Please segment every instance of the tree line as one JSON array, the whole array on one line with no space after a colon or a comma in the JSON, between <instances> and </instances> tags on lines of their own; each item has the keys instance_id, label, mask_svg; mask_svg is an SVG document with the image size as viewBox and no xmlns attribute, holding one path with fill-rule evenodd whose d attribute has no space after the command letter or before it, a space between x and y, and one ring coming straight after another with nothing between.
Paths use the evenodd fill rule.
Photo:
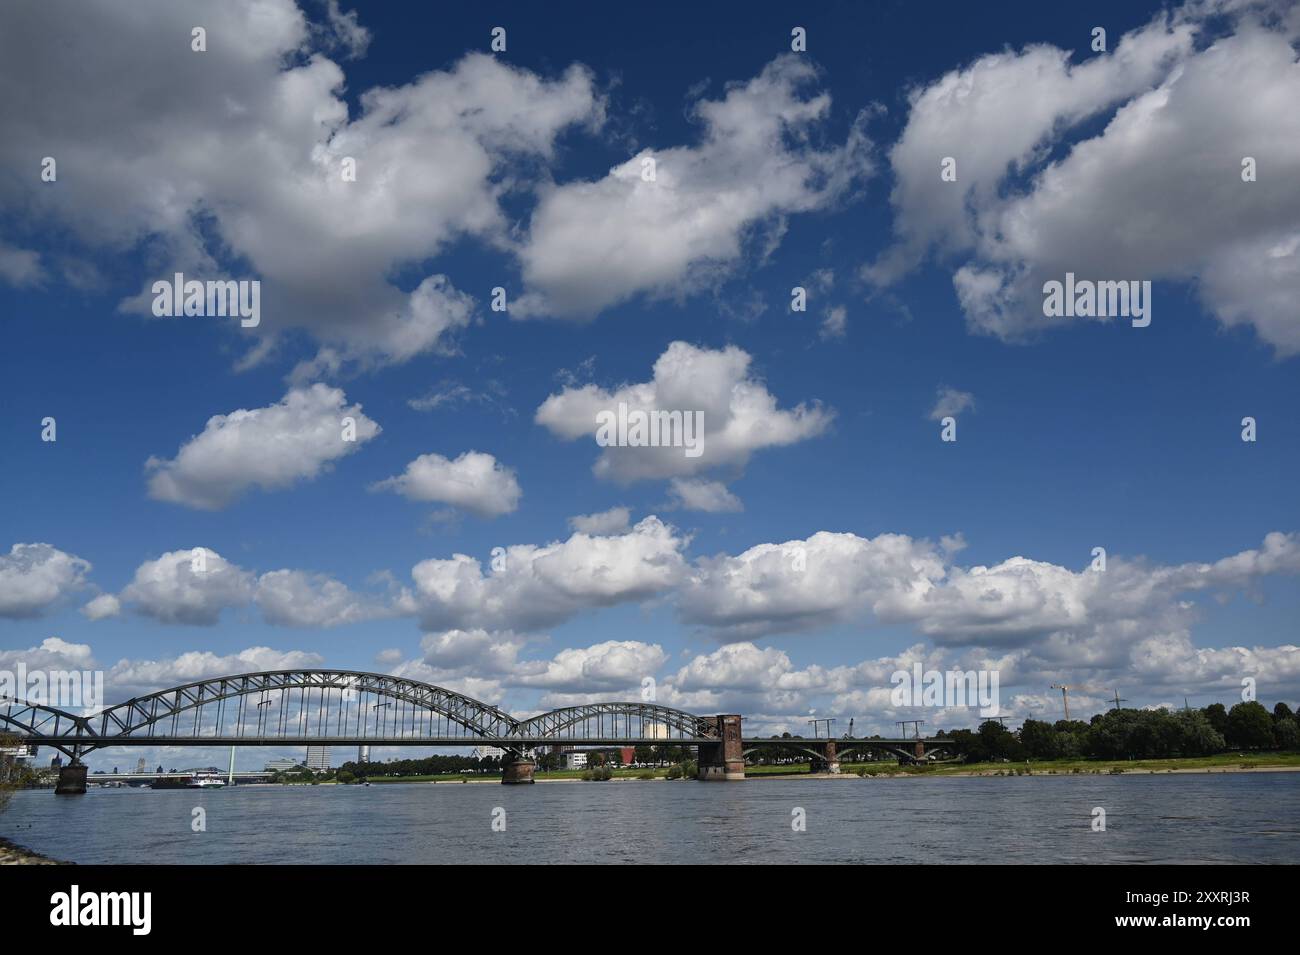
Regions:
<instances>
[{"instance_id":1,"label":"tree line","mask_svg":"<svg viewBox=\"0 0 1300 955\"><path fill-rule=\"evenodd\" d=\"M1093 716L1090 721L1062 720L1052 723L1029 719L1014 733L996 720L985 721L977 730L956 730L937 734L954 740L954 752L969 762L1044 760L1079 758L1130 759L1206 756L1231 750L1300 750L1300 722L1288 704L1279 702L1270 713L1260 702L1241 702L1228 709L1218 702L1202 709L1166 710L1113 709Z\"/></svg>"},{"instance_id":2,"label":"tree line","mask_svg":"<svg viewBox=\"0 0 1300 955\"><path fill-rule=\"evenodd\" d=\"M366 762L348 761L338 768L340 778L345 773L356 779L383 776L417 776L468 773L492 774L501 772L500 759L491 756L477 757L458 755L432 755L427 757L394 760L390 762Z\"/></svg>"}]
</instances>

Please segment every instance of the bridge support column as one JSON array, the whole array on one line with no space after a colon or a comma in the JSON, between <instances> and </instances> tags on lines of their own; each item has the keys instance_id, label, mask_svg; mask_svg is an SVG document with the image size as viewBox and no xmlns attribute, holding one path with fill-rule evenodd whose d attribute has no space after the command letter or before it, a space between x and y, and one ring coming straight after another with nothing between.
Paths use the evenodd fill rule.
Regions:
<instances>
[{"instance_id":1,"label":"bridge support column","mask_svg":"<svg viewBox=\"0 0 1300 955\"><path fill-rule=\"evenodd\" d=\"M812 773L821 773L840 774L840 766L835 739L830 739L824 744L822 757L813 757L811 768Z\"/></svg>"},{"instance_id":2,"label":"bridge support column","mask_svg":"<svg viewBox=\"0 0 1300 955\"><path fill-rule=\"evenodd\" d=\"M915 743L914 750L914 759L918 762L924 761L925 757L925 749L924 742L918 739Z\"/></svg>"},{"instance_id":3,"label":"bridge support column","mask_svg":"<svg viewBox=\"0 0 1300 955\"><path fill-rule=\"evenodd\" d=\"M742 739L742 716L733 714L714 717L721 739L718 743L701 744L698 749L697 779L712 781L735 781L744 779L744 763Z\"/></svg>"},{"instance_id":4,"label":"bridge support column","mask_svg":"<svg viewBox=\"0 0 1300 955\"><path fill-rule=\"evenodd\" d=\"M502 758L503 784L511 785L520 784L531 784L535 782L534 776L535 762L522 754L518 753L507 752Z\"/></svg>"},{"instance_id":5,"label":"bridge support column","mask_svg":"<svg viewBox=\"0 0 1300 955\"><path fill-rule=\"evenodd\" d=\"M87 790L87 768L84 764L75 763L60 767L55 789L55 795L78 795L85 794Z\"/></svg>"}]
</instances>

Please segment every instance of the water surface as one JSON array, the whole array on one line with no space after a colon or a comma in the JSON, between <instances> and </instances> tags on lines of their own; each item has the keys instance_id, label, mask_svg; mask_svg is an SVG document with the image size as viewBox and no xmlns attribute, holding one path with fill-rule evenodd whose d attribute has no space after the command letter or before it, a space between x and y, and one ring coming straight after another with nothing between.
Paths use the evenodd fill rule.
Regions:
<instances>
[{"instance_id":1,"label":"water surface","mask_svg":"<svg viewBox=\"0 0 1300 955\"><path fill-rule=\"evenodd\" d=\"M0 835L52 857L84 863L1010 863L1293 863L1300 859L1300 773L1108 776L960 777L876 779L756 779L734 783L661 782L545 783L524 787L458 783L299 787L245 786L219 791L93 789L83 797L55 797L50 790L20 792L0 818ZM1106 832L1092 832L1093 807L1106 810ZM206 832L191 831L195 807L206 810ZM807 831L792 830L795 809L803 809ZM502 809L506 831L493 830Z\"/></svg>"}]
</instances>

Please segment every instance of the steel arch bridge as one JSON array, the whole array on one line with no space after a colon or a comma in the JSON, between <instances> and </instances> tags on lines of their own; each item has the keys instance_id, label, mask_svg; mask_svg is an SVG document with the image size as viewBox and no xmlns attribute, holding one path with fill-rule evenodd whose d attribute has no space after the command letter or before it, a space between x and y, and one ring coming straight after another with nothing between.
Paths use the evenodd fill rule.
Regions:
<instances>
[{"instance_id":1,"label":"steel arch bridge","mask_svg":"<svg viewBox=\"0 0 1300 955\"><path fill-rule=\"evenodd\" d=\"M534 763L528 754L547 747L673 745L695 748L699 779L743 780L745 755L771 747L800 749L813 757L814 771L838 772L839 754L867 748L884 750L912 763L925 758L925 746L941 751L953 742L945 739L744 739L741 715L700 716L652 702L606 702L566 707L522 719L467 695L419 681L385 674L331 669L293 669L215 677L137 697L84 716L44 704L0 697L0 731L17 735L25 744L50 746L70 757L71 763L61 768L56 793L85 793L87 770L80 757L99 748L126 746L301 746L324 745L456 747L489 744L506 751L501 764L503 783L532 783Z\"/></svg>"},{"instance_id":2,"label":"steel arch bridge","mask_svg":"<svg viewBox=\"0 0 1300 955\"><path fill-rule=\"evenodd\" d=\"M549 745L652 744L706 745L720 742L721 732L716 717L702 717L653 703L615 702L568 707L520 720L487 703L438 686L385 674L327 669L303 669L251 673L207 679L137 697L84 717L51 706L0 698L0 729L15 733L31 743L50 746L77 760L86 752L107 746L396 745L451 746L491 744L516 753Z\"/></svg>"}]
</instances>

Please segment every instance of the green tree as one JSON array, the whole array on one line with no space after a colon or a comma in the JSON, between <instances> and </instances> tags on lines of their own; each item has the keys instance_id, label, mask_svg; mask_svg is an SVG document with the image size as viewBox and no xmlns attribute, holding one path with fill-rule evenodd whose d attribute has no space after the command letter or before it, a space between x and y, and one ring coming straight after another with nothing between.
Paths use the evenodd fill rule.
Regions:
<instances>
[{"instance_id":1,"label":"green tree","mask_svg":"<svg viewBox=\"0 0 1300 955\"><path fill-rule=\"evenodd\" d=\"M1229 711L1227 740L1231 746L1251 749L1272 747L1273 743L1273 722L1271 714L1257 701L1238 703Z\"/></svg>"},{"instance_id":2,"label":"green tree","mask_svg":"<svg viewBox=\"0 0 1300 955\"><path fill-rule=\"evenodd\" d=\"M1300 721L1293 717L1278 722L1274 727L1275 742L1280 749L1291 751L1300 749Z\"/></svg>"},{"instance_id":3,"label":"green tree","mask_svg":"<svg viewBox=\"0 0 1300 955\"><path fill-rule=\"evenodd\" d=\"M1049 760L1058 757L1060 750L1058 735L1052 726L1044 722L1026 718L1021 728L1019 738L1028 759Z\"/></svg>"},{"instance_id":4,"label":"green tree","mask_svg":"<svg viewBox=\"0 0 1300 955\"><path fill-rule=\"evenodd\" d=\"M17 751L23 742L16 734L0 734L0 811L4 810L12 797L13 792L28 785L34 777L27 760L18 758Z\"/></svg>"},{"instance_id":5,"label":"green tree","mask_svg":"<svg viewBox=\"0 0 1300 955\"><path fill-rule=\"evenodd\" d=\"M1214 729L1204 712L1195 710L1183 710L1174 715L1179 727L1180 735L1178 750L1182 755L1191 756L1208 755L1222 751L1227 747L1223 735Z\"/></svg>"},{"instance_id":6,"label":"green tree","mask_svg":"<svg viewBox=\"0 0 1300 955\"><path fill-rule=\"evenodd\" d=\"M1214 729L1226 738L1229 730L1227 709L1220 703L1214 703L1204 708L1203 712Z\"/></svg>"},{"instance_id":7,"label":"green tree","mask_svg":"<svg viewBox=\"0 0 1300 955\"><path fill-rule=\"evenodd\" d=\"M954 751L967 762L985 762L991 758L985 740L980 736L967 729L960 729L947 734L954 742Z\"/></svg>"},{"instance_id":8,"label":"green tree","mask_svg":"<svg viewBox=\"0 0 1300 955\"><path fill-rule=\"evenodd\" d=\"M983 742L991 759L1016 762L1023 761L1025 757L1025 749L1020 742L1000 721L988 720L979 727L977 734Z\"/></svg>"},{"instance_id":9,"label":"green tree","mask_svg":"<svg viewBox=\"0 0 1300 955\"><path fill-rule=\"evenodd\" d=\"M1058 749L1058 758L1078 758L1084 754L1086 736L1090 724L1080 720L1058 720L1053 726L1057 741Z\"/></svg>"},{"instance_id":10,"label":"green tree","mask_svg":"<svg viewBox=\"0 0 1300 955\"><path fill-rule=\"evenodd\" d=\"M1145 710L1115 709L1094 716L1085 737L1084 750L1087 756L1103 759L1126 759L1159 757L1170 755L1177 750L1180 734L1171 714L1166 710L1149 711Z\"/></svg>"},{"instance_id":11,"label":"green tree","mask_svg":"<svg viewBox=\"0 0 1300 955\"><path fill-rule=\"evenodd\" d=\"M563 758L561 754L548 751L540 754L536 757L537 763L537 768L543 771L553 771L561 768Z\"/></svg>"}]
</instances>

